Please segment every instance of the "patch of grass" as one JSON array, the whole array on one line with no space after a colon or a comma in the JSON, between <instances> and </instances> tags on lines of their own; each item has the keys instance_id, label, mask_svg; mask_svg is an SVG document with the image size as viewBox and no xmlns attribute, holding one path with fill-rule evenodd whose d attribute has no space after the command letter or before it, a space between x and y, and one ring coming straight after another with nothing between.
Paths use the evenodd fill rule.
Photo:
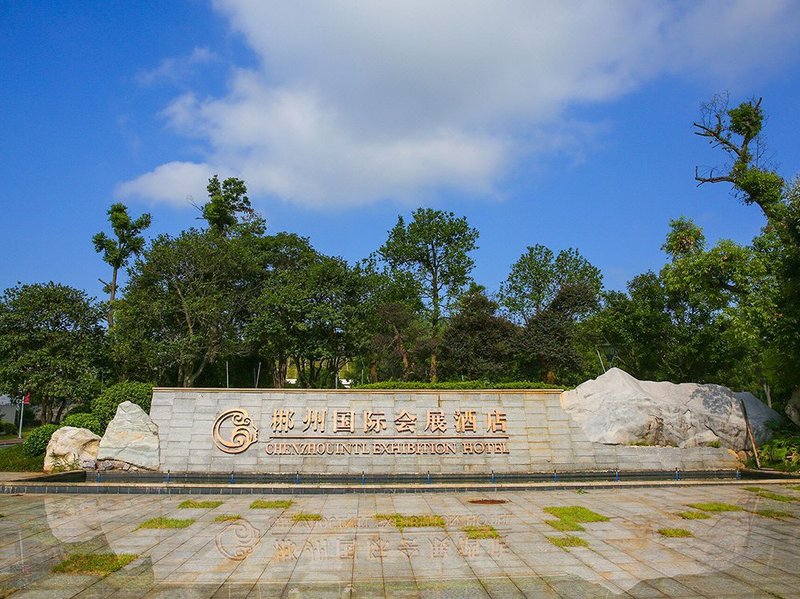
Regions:
<instances>
[{"instance_id":1,"label":"patch of grass","mask_svg":"<svg viewBox=\"0 0 800 599\"><path fill-rule=\"evenodd\" d=\"M237 514L221 514L214 518L213 522L220 522L235 521L241 519L241 516Z\"/></svg>"},{"instance_id":2,"label":"patch of grass","mask_svg":"<svg viewBox=\"0 0 800 599\"><path fill-rule=\"evenodd\" d=\"M798 486L791 486L787 487L788 489L796 491L800 491L800 485L796 485Z\"/></svg>"},{"instance_id":3,"label":"patch of grass","mask_svg":"<svg viewBox=\"0 0 800 599\"><path fill-rule=\"evenodd\" d=\"M69 557L53 568L53 572L58 573L88 574L90 575L105 576L120 569L134 560L137 559L138 555L132 554L125 554L103 553L101 554L75 554Z\"/></svg>"},{"instance_id":4,"label":"patch of grass","mask_svg":"<svg viewBox=\"0 0 800 599\"><path fill-rule=\"evenodd\" d=\"M716 440L707 444L707 447L718 448L722 447L721 446L721 444L720 440Z\"/></svg>"},{"instance_id":5,"label":"patch of grass","mask_svg":"<svg viewBox=\"0 0 800 599\"><path fill-rule=\"evenodd\" d=\"M766 509L761 510L757 510L753 512L758 515L766 517L775 519L788 518L794 518L794 515L790 513L776 510Z\"/></svg>"},{"instance_id":6,"label":"patch of grass","mask_svg":"<svg viewBox=\"0 0 800 599\"><path fill-rule=\"evenodd\" d=\"M692 537L693 533L688 530L680 528L663 528L656 531L661 535L667 537L673 538Z\"/></svg>"},{"instance_id":7,"label":"patch of grass","mask_svg":"<svg viewBox=\"0 0 800 599\"><path fill-rule=\"evenodd\" d=\"M548 540L553 544L563 549L566 549L570 547L588 547L588 543L585 539L571 535L568 535L564 537L547 536Z\"/></svg>"},{"instance_id":8,"label":"patch of grass","mask_svg":"<svg viewBox=\"0 0 800 599\"><path fill-rule=\"evenodd\" d=\"M758 496L763 498L770 499L781 502L793 502L797 500L790 496L785 495L776 493L766 490L757 493Z\"/></svg>"},{"instance_id":9,"label":"patch of grass","mask_svg":"<svg viewBox=\"0 0 800 599\"><path fill-rule=\"evenodd\" d=\"M566 506L564 507L547 507L543 508L544 511L562 520L577 523L583 523L607 521L610 519L587 508L576 506Z\"/></svg>"},{"instance_id":10,"label":"patch of grass","mask_svg":"<svg viewBox=\"0 0 800 599\"><path fill-rule=\"evenodd\" d=\"M317 513L305 513L301 512L294 515L292 518L294 522L313 522L322 520L322 515Z\"/></svg>"},{"instance_id":11,"label":"patch of grass","mask_svg":"<svg viewBox=\"0 0 800 599\"><path fill-rule=\"evenodd\" d=\"M255 500L249 505L250 509L287 509L293 505L293 501L289 500Z\"/></svg>"},{"instance_id":12,"label":"patch of grass","mask_svg":"<svg viewBox=\"0 0 800 599\"><path fill-rule=\"evenodd\" d=\"M678 514L681 518L689 520L693 520L708 519L712 517L708 513L701 511L686 511Z\"/></svg>"},{"instance_id":13,"label":"patch of grass","mask_svg":"<svg viewBox=\"0 0 800 599\"><path fill-rule=\"evenodd\" d=\"M585 529L580 525L575 522L567 520L545 520L545 523L549 525L555 529L559 531L565 532L578 531L584 531Z\"/></svg>"},{"instance_id":14,"label":"patch of grass","mask_svg":"<svg viewBox=\"0 0 800 599\"><path fill-rule=\"evenodd\" d=\"M413 515L391 514L376 514L375 517L378 520L392 521L397 528L401 530L405 528L436 527L445 528L445 518L439 515Z\"/></svg>"},{"instance_id":15,"label":"patch of grass","mask_svg":"<svg viewBox=\"0 0 800 599\"><path fill-rule=\"evenodd\" d=\"M698 503L688 504L689 507L706 512L726 512L743 511L742 507L730 504L717 502L711 502L707 503Z\"/></svg>"},{"instance_id":16,"label":"patch of grass","mask_svg":"<svg viewBox=\"0 0 800 599\"><path fill-rule=\"evenodd\" d=\"M5 472L43 472L43 467L44 455L32 457L25 454L22 450L22 444L17 444L9 447L0 449L0 471Z\"/></svg>"},{"instance_id":17,"label":"patch of grass","mask_svg":"<svg viewBox=\"0 0 800 599\"><path fill-rule=\"evenodd\" d=\"M193 519L175 519L163 517L157 517L144 522L137 527L137 529L179 529L188 527L196 521Z\"/></svg>"},{"instance_id":18,"label":"patch of grass","mask_svg":"<svg viewBox=\"0 0 800 599\"><path fill-rule=\"evenodd\" d=\"M185 509L212 509L218 507L225 502L218 500L198 501L189 499L182 502L178 505L178 508Z\"/></svg>"},{"instance_id":19,"label":"patch of grass","mask_svg":"<svg viewBox=\"0 0 800 599\"><path fill-rule=\"evenodd\" d=\"M767 491L768 490L762 487L752 486L746 486L748 487L743 487L743 489L750 492L759 493L763 491Z\"/></svg>"},{"instance_id":20,"label":"patch of grass","mask_svg":"<svg viewBox=\"0 0 800 599\"><path fill-rule=\"evenodd\" d=\"M490 525L484 525L480 526L466 526L461 529L467 534L468 539L490 539L499 538L500 535L494 527Z\"/></svg>"}]
</instances>

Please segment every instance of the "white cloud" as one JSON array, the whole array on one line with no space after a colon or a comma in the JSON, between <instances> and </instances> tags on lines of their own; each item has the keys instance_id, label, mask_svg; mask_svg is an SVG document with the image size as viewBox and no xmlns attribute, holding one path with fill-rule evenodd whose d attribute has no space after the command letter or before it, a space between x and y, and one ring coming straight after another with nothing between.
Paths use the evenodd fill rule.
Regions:
<instances>
[{"instance_id":1,"label":"white cloud","mask_svg":"<svg viewBox=\"0 0 800 599\"><path fill-rule=\"evenodd\" d=\"M147 86L162 82L174 83L182 79L187 76L193 67L211 62L218 58L208 48L202 47L195 47L190 55L182 57L164 59L156 68L149 70L137 73L136 78L137 82L143 85Z\"/></svg>"},{"instance_id":2,"label":"white cloud","mask_svg":"<svg viewBox=\"0 0 800 599\"><path fill-rule=\"evenodd\" d=\"M178 133L208 144L207 162L244 176L253 195L270 194L289 201L318 206L356 205L386 199L417 202L420 195L447 188L491 196L506 172L524 156L567 149L579 154L582 132L595 130L594 125L564 119L568 107L613 100L666 73L687 73L724 83L765 67L798 45L794 34L800 21L800 4L789 0L678 2L575 2L399 0L395 2L313 1L294 3L247 0L216 0L215 4L261 60L259 68L234 70L228 91L215 98L199 99L190 93L176 98L162 114ZM178 178L208 171L204 164L169 163L120 187L126 194L150 197L160 189L175 189Z\"/></svg>"},{"instance_id":3,"label":"white cloud","mask_svg":"<svg viewBox=\"0 0 800 599\"><path fill-rule=\"evenodd\" d=\"M176 161L167 163L159 166L152 171L117 186L114 195L120 198L140 197L181 206L196 203L202 203L207 195L206 188L209 178L220 171L206 164L200 164Z\"/></svg>"}]
</instances>

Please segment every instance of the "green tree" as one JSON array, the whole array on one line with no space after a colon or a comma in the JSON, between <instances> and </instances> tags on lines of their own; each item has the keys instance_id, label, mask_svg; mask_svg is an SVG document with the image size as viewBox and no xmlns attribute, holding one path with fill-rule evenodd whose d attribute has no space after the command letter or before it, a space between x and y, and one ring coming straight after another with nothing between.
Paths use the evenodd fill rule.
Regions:
<instances>
[{"instance_id":1,"label":"green tree","mask_svg":"<svg viewBox=\"0 0 800 599\"><path fill-rule=\"evenodd\" d=\"M469 253L477 248L478 231L470 226L465 218L456 216L452 213L421 207L412 213L412 220L407 226L401 215L389 235L387 241L379 250L378 255L389 265L390 271L406 272L416 281L421 296L426 305L430 327L430 381L437 382L437 359L441 328L441 320L470 278L474 263Z\"/></svg>"},{"instance_id":2,"label":"green tree","mask_svg":"<svg viewBox=\"0 0 800 599\"><path fill-rule=\"evenodd\" d=\"M516 326L497 313L499 305L487 296L484 287L473 284L467 292L463 294L459 300L456 312L451 317L442 339L442 372L446 378L453 380L463 377L469 380L487 379L495 381L512 379L516 374L514 366L515 356L515 343L518 331Z\"/></svg>"},{"instance_id":3,"label":"green tree","mask_svg":"<svg viewBox=\"0 0 800 599\"><path fill-rule=\"evenodd\" d=\"M381 379L392 379L413 380L424 371L424 364L416 358L426 334L426 327L423 313L424 309L415 280L406 272L396 271L391 274L379 270L374 255L357 266L366 286L366 296L359 312L364 336L361 341L358 358L362 369L368 364L370 382L377 382Z\"/></svg>"},{"instance_id":4,"label":"green tree","mask_svg":"<svg viewBox=\"0 0 800 599\"><path fill-rule=\"evenodd\" d=\"M637 276L628 284L628 295L615 292L606 294L602 311L593 318L587 330L601 333L594 345L612 349L615 363L637 377L659 380L709 382L757 391L765 368L762 354L764 318L774 312L770 274L765 256L754 249L723 239L708 250L702 230L690 220L682 218L672 222L663 248L671 260L656 274L652 272Z\"/></svg>"},{"instance_id":5,"label":"green tree","mask_svg":"<svg viewBox=\"0 0 800 599\"><path fill-rule=\"evenodd\" d=\"M121 203L114 203L108 210L109 221L116 239L111 238L102 232L97 233L92 239L96 252L103 254L103 260L112 267L112 277L110 283L103 282L109 295L109 301L107 319L109 329L113 326L114 306L118 284L118 274L120 269L127 264L128 260L133 256L139 256L144 246L144 239L140 233L151 225L151 214L145 213L133 221L129 215L126 206Z\"/></svg>"},{"instance_id":6,"label":"green tree","mask_svg":"<svg viewBox=\"0 0 800 599\"><path fill-rule=\"evenodd\" d=\"M290 357L297 367L299 386L312 388L333 386L340 370L347 359L355 354L361 337L359 313L363 302L365 286L357 271L349 267L344 260L321 255L309 247L298 262L290 268L276 270L270 273L254 305L253 316L246 328L247 336L260 351L284 367L277 384L281 387L285 380L285 367Z\"/></svg>"},{"instance_id":7,"label":"green tree","mask_svg":"<svg viewBox=\"0 0 800 599\"><path fill-rule=\"evenodd\" d=\"M245 221L257 218L255 212L252 208L247 193L247 188L245 182L237 178L226 178L222 183L216 174L209 181L207 188L209 196L209 200L202 208L203 217L208 223L211 230L220 234L227 234L235 225L239 224L239 215L243 216Z\"/></svg>"},{"instance_id":8,"label":"green tree","mask_svg":"<svg viewBox=\"0 0 800 599\"><path fill-rule=\"evenodd\" d=\"M548 248L539 244L529 247L512 266L510 274L502 285L499 295L500 303L516 321L524 326L518 342L518 361L526 378L534 378L551 383L556 381L558 373L577 372L582 368L581 352L577 346L578 338L577 323L598 307L602 278L601 272L575 249L562 250L556 255Z\"/></svg>"},{"instance_id":9,"label":"green tree","mask_svg":"<svg viewBox=\"0 0 800 599\"><path fill-rule=\"evenodd\" d=\"M191 229L174 238L164 234L156 238L131 268L124 300L120 302L114 340L115 353L123 368L120 374L127 378L154 379L160 383L175 383L187 387L193 387L209 366L247 352L243 331L250 314L251 305L257 293L262 269L260 262L261 237L249 231L228 237Z\"/></svg>"},{"instance_id":10,"label":"green tree","mask_svg":"<svg viewBox=\"0 0 800 599\"><path fill-rule=\"evenodd\" d=\"M501 305L518 321L527 324L537 315L548 309L566 286L582 286L597 297L602 287L602 276L599 269L594 266L575 249L571 248L560 251L557 256L547 247L538 244L528 247L526 251L512 266L510 274L501 286L499 297ZM593 304L589 303L585 309L590 310Z\"/></svg>"},{"instance_id":11,"label":"green tree","mask_svg":"<svg viewBox=\"0 0 800 599\"><path fill-rule=\"evenodd\" d=\"M708 183L729 183L736 195L749 205L758 205L767 220L762 234L754 240L753 249L769 257L768 266L774 276L774 315L762 314L761 318L766 324L762 336L768 345L766 363L773 363L772 370L782 391L787 394L800 385L800 337L797 333L800 328L800 255L800 204L797 183L787 186L783 177L765 164L762 138L765 116L761 106L761 99L744 102L733 108L728 108L727 97L717 96L702 107L700 121L694 123L695 133L704 138L714 147L722 150L728 161L721 166L702 173L696 168L695 179L701 185ZM749 304L758 305L758 301L749 300Z\"/></svg>"},{"instance_id":12,"label":"green tree","mask_svg":"<svg viewBox=\"0 0 800 599\"><path fill-rule=\"evenodd\" d=\"M47 284L23 285L7 289L0 300L0 390L14 396L30 392L33 401L42 405L42 422L58 422L69 401L83 401L98 391L105 362L104 332L100 323L103 318L102 308L82 291L52 282Z\"/></svg>"}]
</instances>

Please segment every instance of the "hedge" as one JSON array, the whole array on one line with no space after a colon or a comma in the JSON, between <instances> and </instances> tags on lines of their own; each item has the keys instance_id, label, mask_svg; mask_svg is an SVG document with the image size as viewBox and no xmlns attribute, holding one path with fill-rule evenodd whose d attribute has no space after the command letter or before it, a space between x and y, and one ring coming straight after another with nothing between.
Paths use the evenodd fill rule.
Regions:
<instances>
[{"instance_id":1,"label":"hedge","mask_svg":"<svg viewBox=\"0 0 800 599\"><path fill-rule=\"evenodd\" d=\"M92 414L99 422L103 431L114 417L118 406L125 401L129 401L140 406L148 414L150 410L153 384L127 381L112 386L103 391L100 395L92 401Z\"/></svg>"},{"instance_id":2,"label":"hedge","mask_svg":"<svg viewBox=\"0 0 800 599\"><path fill-rule=\"evenodd\" d=\"M539 382L523 381L497 383L489 381L474 380L470 381L453 381L432 383L426 382L388 381L359 385L357 389L382 389L391 390L396 389L400 390L405 389L456 390L508 389L563 389L563 387Z\"/></svg>"},{"instance_id":3,"label":"hedge","mask_svg":"<svg viewBox=\"0 0 800 599\"><path fill-rule=\"evenodd\" d=\"M76 413L68 416L62 421L61 426L69 426L87 429L101 437L103 434L104 430L99 421L94 415L86 413Z\"/></svg>"},{"instance_id":4,"label":"hedge","mask_svg":"<svg viewBox=\"0 0 800 599\"><path fill-rule=\"evenodd\" d=\"M60 426L56 424L45 424L32 430L25 439L22 446L23 453L31 457L42 455L46 453L46 449L52 435Z\"/></svg>"}]
</instances>

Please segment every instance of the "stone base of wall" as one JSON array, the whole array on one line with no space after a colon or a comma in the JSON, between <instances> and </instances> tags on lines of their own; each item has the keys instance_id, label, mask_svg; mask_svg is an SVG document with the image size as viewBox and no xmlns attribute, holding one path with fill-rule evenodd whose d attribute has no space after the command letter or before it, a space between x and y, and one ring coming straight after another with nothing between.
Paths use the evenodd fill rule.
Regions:
<instances>
[{"instance_id":1,"label":"stone base of wall","mask_svg":"<svg viewBox=\"0 0 800 599\"><path fill-rule=\"evenodd\" d=\"M413 391L174 389L156 388L154 392L150 416L159 428L162 471L193 472L372 474L454 474L560 472L575 471L706 470L733 469L739 466L735 454L725 449L708 447L681 449L670 447L618 446L592 443L561 407L559 391ZM336 425L343 413L353 415L352 429ZM250 423L236 422L234 415L246 412ZM238 453L235 446L242 441L248 446ZM214 441L214 423L218 423L218 442ZM371 430L365 430L365 422L373 424ZM408 430L413 417L413 433Z\"/></svg>"}]
</instances>

